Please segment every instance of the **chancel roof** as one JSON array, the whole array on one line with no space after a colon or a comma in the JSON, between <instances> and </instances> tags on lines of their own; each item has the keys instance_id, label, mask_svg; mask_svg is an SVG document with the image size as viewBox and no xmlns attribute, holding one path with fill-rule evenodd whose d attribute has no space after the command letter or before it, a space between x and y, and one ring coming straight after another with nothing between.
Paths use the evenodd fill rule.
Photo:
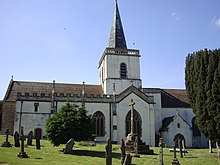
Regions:
<instances>
[{"instance_id":1,"label":"chancel roof","mask_svg":"<svg viewBox=\"0 0 220 165\"><path fill-rule=\"evenodd\" d=\"M122 24L119 11L118 7L117 0L115 2L115 6L114 15L113 17L111 31L109 41L108 47L113 48L124 48L126 49L127 47L124 33Z\"/></svg>"},{"instance_id":2,"label":"chancel roof","mask_svg":"<svg viewBox=\"0 0 220 165\"><path fill-rule=\"evenodd\" d=\"M169 89L151 88L144 88L143 90L145 94L152 93L160 93L161 95L161 104L162 108L190 108L190 106L186 91L185 89Z\"/></svg>"},{"instance_id":3,"label":"chancel roof","mask_svg":"<svg viewBox=\"0 0 220 165\"><path fill-rule=\"evenodd\" d=\"M18 93L25 95L27 92L29 96L30 95L34 95L41 96L42 94L46 96L47 96L51 95L53 87L53 83L43 82L38 82L18 81L14 81L12 79L7 90L4 100L14 100L16 97ZM102 96L103 95L102 86L100 85L94 85L84 84L86 85L80 84L75 84L59 83L55 83L55 93L60 94L58 95L62 94L67 95L65 94L77 95L81 95L84 88L84 94L87 95L94 95L94 96L98 95Z\"/></svg>"}]
</instances>

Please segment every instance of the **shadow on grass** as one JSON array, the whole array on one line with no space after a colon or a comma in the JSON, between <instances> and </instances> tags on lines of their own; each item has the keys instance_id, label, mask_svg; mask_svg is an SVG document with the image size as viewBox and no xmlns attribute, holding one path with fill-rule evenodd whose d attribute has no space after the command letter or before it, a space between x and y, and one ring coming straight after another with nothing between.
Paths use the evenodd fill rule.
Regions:
<instances>
[{"instance_id":1,"label":"shadow on grass","mask_svg":"<svg viewBox=\"0 0 220 165\"><path fill-rule=\"evenodd\" d=\"M85 156L97 157L104 158L105 158L105 152L103 151L99 151L85 150L73 150L72 154L69 155ZM121 158L121 154L119 153L112 153L112 158L116 158L119 159Z\"/></svg>"},{"instance_id":2,"label":"shadow on grass","mask_svg":"<svg viewBox=\"0 0 220 165\"><path fill-rule=\"evenodd\" d=\"M184 156L184 158L198 158L200 157L194 156Z\"/></svg>"}]
</instances>

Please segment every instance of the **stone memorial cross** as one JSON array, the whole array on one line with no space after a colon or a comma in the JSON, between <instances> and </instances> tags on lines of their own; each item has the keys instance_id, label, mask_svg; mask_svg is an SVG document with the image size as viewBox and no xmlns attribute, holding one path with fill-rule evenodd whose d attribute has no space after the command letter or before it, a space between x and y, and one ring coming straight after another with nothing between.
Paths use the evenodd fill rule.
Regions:
<instances>
[{"instance_id":1,"label":"stone memorial cross","mask_svg":"<svg viewBox=\"0 0 220 165\"><path fill-rule=\"evenodd\" d=\"M21 146L21 151L18 155L19 158L29 158L29 157L26 153L25 151L24 153L24 141L26 140L24 134L23 127L22 125L20 134Z\"/></svg>"},{"instance_id":2,"label":"stone memorial cross","mask_svg":"<svg viewBox=\"0 0 220 165\"><path fill-rule=\"evenodd\" d=\"M8 140L8 139L10 132L8 128L5 133L6 135L6 141L0 146L3 147L12 147L12 146Z\"/></svg>"}]
</instances>

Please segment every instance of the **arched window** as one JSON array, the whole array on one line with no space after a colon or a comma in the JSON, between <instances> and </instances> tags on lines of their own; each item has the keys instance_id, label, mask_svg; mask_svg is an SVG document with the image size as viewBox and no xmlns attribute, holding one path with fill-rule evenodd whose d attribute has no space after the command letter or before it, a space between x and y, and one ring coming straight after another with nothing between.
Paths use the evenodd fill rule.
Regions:
<instances>
[{"instance_id":1,"label":"arched window","mask_svg":"<svg viewBox=\"0 0 220 165\"><path fill-rule=\"evenodd\" d=\"M142 122L140 114L135 110L134 111L134 115L133 113L134 117L134 133L139 135L141 138L142 132L142 127L141 129ZM131 110L130 110L127 115L125 120L126 128L126 132L125 136L127 136L131 131Z\"/></svg>"},{"instance_id":2,"label":"arched window","mask_svg":"<svg viewBox=\"0 0 220 165\"><path fill-rule=\"evenodd\" d=\"M98 111L94 113L92 119L93 117L93 121L95 125L96 135L97 136L104 136L105 134L105 118L102 112Z\"/></svg>"},{"instance_id":3,"label":"arched window","mask_svg":"<svg viewBox=\"0 0 220 165\"><path fill-rule=\"evenodd\" d=\"M193 117L192 122L192 126L193 136L201 136L201 133L196 124L195 117Z\"/></svg>"},{"instance_id":4,"label":"arched window","mask_svg":"<svg viewBox=\"0 0 220 165\"><path fill-rule=\"evenodd\" d=\"M127 78L127 67L125 63L121 63L120 66L120 78Z\"/></svg>"}]
</instances>

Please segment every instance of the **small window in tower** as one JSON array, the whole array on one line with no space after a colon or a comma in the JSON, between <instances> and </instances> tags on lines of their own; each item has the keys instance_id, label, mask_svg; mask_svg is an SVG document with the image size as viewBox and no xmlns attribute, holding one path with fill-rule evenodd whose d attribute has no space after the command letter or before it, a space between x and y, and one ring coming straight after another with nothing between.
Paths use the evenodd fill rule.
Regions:
<instances>
[{"instance_id":1,"label":"small window in tower","mask_svg":"<svg viewBox=\"0 0 220 165\"><path fill-rule=\"evenodd\" d=\"M40 103L34 103L34 111L37 112L38 112L39 104Z\"/></svg>"},{"instance_id":2,"label":"small window in tower","mask_svg":"<svg viewBox=\"0 0 220 165\"><path fill-rule=\"evenodd\" d=\"M127 78L127 67L125 63L121 63L120 66L120 77L123 78Z\"/></svg>"}]
</instances>

